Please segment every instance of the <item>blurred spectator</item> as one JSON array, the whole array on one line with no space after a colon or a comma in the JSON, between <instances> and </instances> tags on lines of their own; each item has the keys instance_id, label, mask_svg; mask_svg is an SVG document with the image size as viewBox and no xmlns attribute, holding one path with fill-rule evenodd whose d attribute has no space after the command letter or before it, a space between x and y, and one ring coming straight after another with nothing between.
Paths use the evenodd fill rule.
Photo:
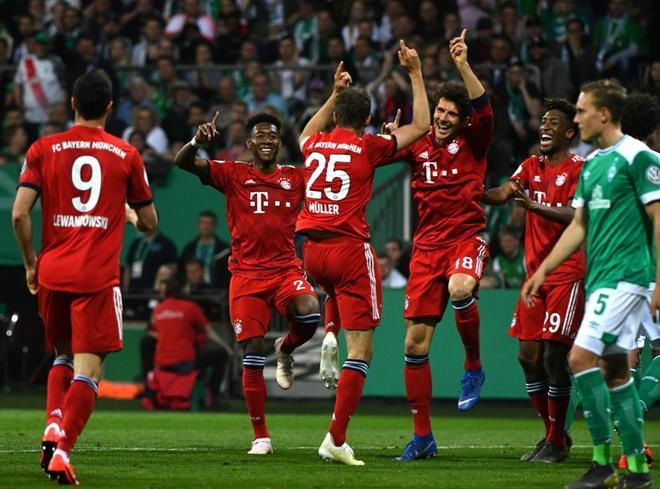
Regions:
<instances>
[{"instance_id":1,"label":"blurred spectator","mask_svg":"<svg viewBox=\"0 0 660 489\"><path fill-rule=\"evenodd\" d=\"M64 67L60 59L49 54L50 39L45 32L40 32L34 38L34 54L29 54L22 58L18 66L14 80L14 97L25 113L25 121L33 126L33 135L37 133L37 126L48 121L49 117L49 112L53 104L65 100L65 94L63 88Z\"/></svg>"},{"instance_id":2,"label":"blurred spectator","mask_svg":"<svg viewBox=\"0 0 660 489\"><path fill-rule=\"evenodd\" d=\"M244 99L248 106L250 113L256 113L262 111L267 106L273 106L286 117L288 116L288 107L282 96L273 91L271 87L271 82L268 76L262 72L253 77L251 84L251 94Z\"/></svg>"},{"instance_id":3,"label":"blurred spectator","mask_svg":"<svg viewBox=\"0 0 660 489\"><path fill-rule=\"evenodd\" d=\"M396 238L390 238L385 243L385 251L390 258L394 268L400 272L405 278L408 278L410 273L409 268L410 259L409 255L404 248L402 241Z\"/></svg>"},{"instance_id":4,"label":"blurred spectator","mask_svg":"<svg viewBox=\"0 0 660 489\"><path fill-rule=\"evenodd\" d=\"M174 91L175 86L181 81L177 77L175 63L173 57L169 55L162 55L158 58L157 65L157 70L154 81L157 87L156 91L153 97L154 102L161 116L165 115L173 103Z\"/></svg>"},{"instance_id":5,"label":"blurred spectator","mask_svg":"<svg viewBox=\"0 0 660 489\"><path fill-rule=\"evenodd\" d=\"M477 1L471 0L457 0L457 3L462 26L466 28L470 31L474 30L479 19L486 16L490 16L491 11L495 8L496 0L481 0Z\"/></svg>"},{"instance_id":6,"label":"blurred spectator","mask_svg":"<svg viewBox=\"0 0 660 489\"><path fill-rule=\"evenodd\" d=\"M66 130L70 128L73 124L73 119L71 118L70 101L67 100L53 104L49 116L49 120L54 122L62 126Z\"/></svg>"},{"instance_id":7,"label":"blurred spectator","mask_svg":"<svg viewBox=\"0 0 660 489\"><path fill-rule=\"evenodd\" d=\"M541 92L541 97L546 98L570 98L572 91L572 87L570 81L568 66L559 59L550 53L545 39L541 37L530 40L529 46L530 62L539 70L540 76L540 84L538 87Z\"/></svg>"},{"instance_id":8,"label":"blurred spectator","mask_svg":"<svg viewBox=\"0 0 660 489\"><path fill-rule=\"evenodd\" d=\"M198 258L189 258L185 263L185 284L184 289L187 294L192 295L205 293L210 287L204 280L204 264Z\"/></svg>"},{"instance_id":9,"label":"blurred spectator","mask_svg":"<svg viewBox=\"0 0 660 489\"><path fill-rule=\"evenodd\" d=\"M490 69L489 73L489 77L493 85L495 86L503 82L505 78L506 66L508 64L513 52L513 47L511 41L506 36L499 34L492 35L490 60L493 65Z\"/></svg>"},{"instance_id":10,"label":"blurred spectator","mask_svg":"<svg viewBox=\"0 0 660 489\"><path fill-rule=\"evenodd\" d=\"M183 248L180 258L180 263L185 265L189 259L194 258L200 261L203 265L204 272L203 276L203 280L206 285L215 288L228 288L229 282L228 260L230 251L229 244L221 240L216 234L217 224L217 215L211 211L203 211L199 214L198 223L198 236Z\"/></svg>"},{"instance_id":11,"label":"blurred spectator","mask_svg":"<svg viewBox=\"0 0 660 489\"><path fill-rule=\"evenodd\" d=\"M130 39L133 44L138 43L144 31L143 27L149 20L154 18L157 13L152 0L136 0L132 5L132 9L122 15L120 19L120 26L122 34Z\"/></svg>"},{"instance_id":12,"label":"blurred spectator","mask_svg":"<svg viewBox=\"0 0 660 489\"><path fill-rule=\"evenodd\" d=\"M212 369L209 384L211 402L209 407L217 408L222 373L226 368L231 350L221 339L211 325L199 306L184 296L179 281L174 278L164 281L159 292L162 301L155 309L152 316L153 332L156 338L155 365L159 369L186 375L196 369L203 371L208 368ZM207 340L214 344L214 348L207 348Z\"/></svg>"},{"instance_id":13,"label":"blurred spectator","mask_svg":"<svg viewBox=\"0 0 660 489\"><path fill-rule=\"evenodd\" d=\"M157 123L157 116L154 110L149 107L139 107L134 110L133 117L133 123L125 129L122 135L122 139L128 141L130 135L136 130L140 131L146 138L146 144L160 155L166 155L169 145L168 139L165 132Z\"/></svg>"},{"instance_id":14,"label":"blurred spectator","mask_svg":"<svg viewBox=\"0 0 660 489\"><path fill-rule=\"evenodd\" d=\"M301 57L315 62L319 60L320 51L319 18L316 16L312 0L300 0L298 4L298 12L299 18L295 23L293 27L293 36L297 50Z\"/></svg>"},{"instance_id":15,"label":"blurred spectator","mask_svg":"<svg viewBox=\"0 0 660 489\"><path fill-rule=\"evenodd\" d=\"M236 83L234 79L228 75L219 80L216 93L217 97L217 102L212 108L210 112L220 111L221 115L230 113L233 104L239 101L238 98ZM218 121L217 126L222 129L227 127L232 119L222 116Z\"/></svg>"},{"instance_id":16,"label":"blurred spectator","mask_svg":"<svg viewBox=\"0 0 660 489\"><path fill-rule=\"evenodd\" d=\"M107 73L112 82L114 95L117 96L117 83L113 66L107 61L99 56L97 41L92 35L86 34L81 34L78 38L76 46L76 54L71 61L67 62L66 71L66 85L68 93L72 93L73 84L78 77L87 72L95 68L102 69Z\"/></svg>"},{"instance_id":17,"label":"blurred spectator","mask_svg":"<svg viewBox=\"0 0 660 489\"><path fill-rule=\"evenodd\" d=\"M165 28L165 34L173 38L180 38L187 26L191 25L196 26L202 37L209 41L213 41L215 34L215 23L212 18L202 12L200 6L199 0L183 0L182 5L182 12L176 14L169 19Z\"/></svg>"},{"instance_id":18,"label":"blurred spectator","mask_svg":"<svg viewBox=\"0 0 660 489\"><path fill-rule=\"evenodd\" d=\"M358 83L364 88L371 82L378 77L381 68L380 59L377 52L373 49L371 40L364 36L359 36L356 41L353 51L352 59L357 71L358 79L353 81L353 83Z\"/></svg>"},{"instance_id":19,"label":"blurred spectator","mask_svg":"<svg viewBox=\"0 0 660 489\"><path fill-rule=\"evenodd\" d=\"M333 35L328 40L327 58L320 61L334 66L338 66L339 62L344 61L344 69L350 74L352 78L357 80L358 76L356 68L346 51L343 39L341 35ZM325 75L328 82L332 81L332 74L326 74Z\"/></svg>"},{"instance_id":20,"label":"blurred spectator","mask_svg":"<svg viewBox=\"0 0 660 489\"><path fill-rule=\"evenodd\" d=\"M561 45L559 53L560 58L564 65L569 67L570 79L573 90L568 100L572 100L576 99L581 85L588 81L596 78L596 47L587 36L585 32L585 26L581 20L577 18L573 18L567 22L566 33L566 41Z\"/></svg>"},{"instance_id":21,"label":"blurred spectator","mask_svg":"<svg viewBox=\"0 0 660 489\"><path fill-rule=\"evenodd\" d=\"M361 0L356 0L351 2L348 20L347 21L341 31L342 38L346 49L351 50L355 45L360 34L359 31L359 22L366 19L373 23L373 21L369 16L365 2ZM377 27L374 22L373 28L373 32L377 32Z\"/></svg>"},{"instance_id":22,"label":"blurred spectator","mask_svg":"<svg viewBox=\"0 0 660 489\"><path fill-rule=\"evenodd\" d=\"M382 287L389 289L401 289L406 287L407 279L399 271L394 268L392 260L388 253L378 253L378 262L382 279Z\"/></svg>"},{"instance_id":23,"label":"blurred spectator","mask_svg":"<svg viewBox=\"0 0 660 489\"><path fill-rule=\"evenodd\" d=\"M103 31L109 23L116 23L117 12L113 7L111 0L94 0L83 10L83 20L81 28L83 32L93 33L97 35Z\"/></svg>"},{"instance_id":24,"label":"blurred spectator","mask_svg":"<svg viewBox=\"0 0 660 489\"><path fill-rule=\"evenodd\" d=\"M156 279L156 275L161 266L177 263L177 252L175 244L157 228L154 231L142 234L134 239L129 245L124 272L124 288L130 292L139 292L152 290Z\"/></svg>"},{"instance_id":25,"label":"blurred spectator","mask_svg":"<svg viewBox=\"0 0 660 489\"><path fill-rule=\"evenodd\" d=\"M443 38L445 41L449 41L455 37L460 36L461 30L461 20L457 12L450 11L444 14L443 21Z\"/></svg>"},{"instance_id":26,"label":"blurred spectator","mask_svg":"<svg viewBox=\"0 0 660 489\"><path fill-rule=\"evenodd\" d=\"M500 3L499 8L499 20L497 28L498 32L506 36L517 46L524 34L524 21L519 17L517 2L508 0Z\"/></svg>"},{"instance_id":27,"label":"blurred spectator","mask_svg":"<svg viewBox=\"0 0 660 489\"><path fill-rule=\"evenodd\" d=\"M337 34L337 25L332 17L332 13L328 10L321 10L318 14L318 29L319 49L316 58L310 58L310 61L314 62L318 62L322 60L328 59L328 44L330 37ZM298 47L297 36L296 38L296 43Z\"/></svg>"},{"instance_id":28,"label":"blurred spectator","mask_svg":"<svg viewBox=\"0 0 660 489\"><path fill-rule=\"evenodd\" d=\"M52 45L52 52L63 60L67 64L75 58L78 39L80 32L80 14L79 10L72 6L67 5L63 13L61 27L53 34Z\"/></svg>"},{"instance_id":29,"label":"blurred spectator","mask_svg":"<svg viewBox=\"0 0 660 489\"><path fill-rule=\"evenodd\" d=\"M660 97L660 58L655 58L650 64L645 71L641 86L641 90L647 93Z\"/></svg>"},{"instance_id":30,"label":"blurred spectator","mask_svg":"<svg viewBox=\"0 0 660 489\"><path fill-rule=\"evenodd\" d=\"M245 119L232 119L232 121L224 134L224 147L216 154L216 159L231 161L246 161L251 158L250 153L246 147L245 142L247 138L247 134L245 126Z\"/></svg>"},{"instance_id":31,"label":"blurred spectator","mask_svg":"<svg viewBox=\"0 0 660 489\"><path fill-rule=\"evenodd\" d=\"M275 84L280 95L288 101L304 101L306 96L305 83L308 76L307 72L302 70L291 70L281 69L274 72ZM299 56L297 50L294 40L291 36L285 36L279 42L278 47L279 59L276 61L275 66L309 66L311 62L307 59Z\"/></svg>"},{"instance_id":32,"label":"blurred spectator","mask_svg":"<svg viewBox=\"0 0 660 489\"><path fill-rule=\"evenodd\" d=\"M169 109L163 121L162 126L170 142L181 142L186 143L192 138L191 129L189 121L189 111L195 99L188 84L182 81L178 81L173 87L174 95L173 100L173 104Z\"/></svg>"},{"instance_id":33,"label":"blurred spectator","mask_svg":"<svg viewBox=\"0 0 660 489\"><path fill-rule=\"evenodd\" d=\"M109 59L114 68L118 68L117 73L118 88L122 94L126 89L128 85L129 73L125 68L130 67L132 60L132 49L130 41L127 38L118 36L112 39L109 43Z\"/></svg>"},{"instance_id":34,"label":"blurred spectator","mask_svg":"<svg viewBox=\"0 0 660 489\"><path fill-rule=\"evenodd\" d=\"M163 21L157 15L152 15L146 17L143 21L141 29L141 36L139 42L134 46L132 54L132 64L138 66L151 66L156 64L160 56L160 43L163 33Z\"/></svg>"},{"instance_id":35,"label":"blurred spectator","mask_svg":"<svg viewBox=\"0 0 660 489\"><path fill-rule=\"evenodd\" d=\"M492 272L498 279L501 287L506 288L512 288L516 289L521 287L524 281L526 275L526 271L524 259L524 253L520 243L520 238L515 229L507 226L501 229L498 234L501 253L493 259Z\"/></svg>"},{"instance_id":36,"label":"blurred spectator","mask_svg":"<svg viewBox=\"0 0 660 489\"><path fill-rule=\"evenodd\" d=\"M533 39L540 38L544 33L540 19L537 17L528 17L525 22L525 32L523 38L519 44L519 48L517 52L524 64L530 62L529 47L529 42Z\"/></svg>"},{"instance_id":37,"label":"blurred spectator","mask_svg":"<svg viewBox=\"0 0 660 489\"><path fill-rule=\"evenodd\" d=\"M476 36L470 43L469 47L471 60L476 64L487 63L491 60L491 48L494 31L494 26L492 20L488 17L484 17L479 19L476 26Z\"/></svg>"},{"instance_id":38,"label":"blurred spectator","mask_svg":"<svg viewBox=\"0 0 660 489\"><path fill-rule=\"evenodd\" d=\"M9 164L21 165L25 158L25 154L28 148L30 139L27 131L23 125L7 127L5 137L6 145L0 149L0 165Z\"/></svg>"},{"instance_id":39,"label":"blurred spectator","mask_svg":"<svg viewBox=\"0 0 660 489\"><path fill-rule=\"evenodd\" d=\"M40 126L39 137L47 137L57 133L65 131L65 129L62 125L55 121L51 120Z\"/></svg>"},{"instance_id":40,"label":"blurred spectator","mask_svg":"<svg viewBox=\"0 0 660 489\"><path fill-rule=\"evenodd\" d=\"M419 17L420 21L415 32L424 39L426 43L434 43L439 41L442 39L443 27L439 10L437 4L432 0L423 0L419 5ZM401 2L397 1L401 9L403 8Z\"/></svg>"},{"instance_id":41,"label":"blurred spectator","mask_svg":"<svg viewBox=\"0 0 660 489\"><path fill-rule=\"evenodd\" d=\"M195 46L195 59L194 63L197 69L186 74L186 79L190 85L196 87L197 91L201 96L210 98L222 76L219 70L212 69L214 64L212 57L211 44L202 40Z\"/></svg>"},{"instance_id":42,"label":"blurred spectator","mask_svg":"<svg viewBox=\"0 0 660 489\"><path fill-rule=\"evenodd\" d=\"M597 61L597 69L605 76L617 76L625 85L631 72L633 60L638 52L641 34L639 23L626 13L625 0L609 0L608 15L597 22L594 35L598 50Z\"/></svg>"},{"instance_id":43,"label":"blurred spectator","mask_svg":"<svg viewBox=\"0 0 660 489\"><path fill-rule=\"evenodd\" d=\"M221 64L233 64L237 62L241 45L249 33L247 26L243 24L239 10L233 1L225 1L222 6L222 10L218 22L218 27L214 52L216 61Z\"/></svg>"},{"instance_id":44,"label":"blurred spectator","mask_svg":"<svg viewBox=\"0 0 660 489\"><path fill-rule=\"evenodd\" d=\"M34 43L34 34L37 29L35 19L28 13L23 13L16 16L15 21L16 28L14 36L14 42L12 59L15 64L19 64L21 59L30 54L31 50L29 45Z\"/></svg>"},{"instance_id":45,"label":"blurred spectator","mask_svg":"<svg viewBox=\"0 0 660 489\"><path fill-rule=\"evenodd\" d=\"M155 109L151 100L149 93L149 88L144 79L138 76L134 76L129 79L127 88L128 94L120 98L115 113L115 117L122 121L127 126L131 124L133 120L133 115L136 109L141 108Z\"/></svg>"},{"instance_id":46,"label":"blurred spectator","mask_svg":"<svg viewBox=\"0 0 660 489\"><path fill-rule=\"evenodd\" d=\"M545 35L549 42L554 43L563 43L566 39L568 21L572 19L578 19L582 22L584 26L587 26L587 19L582 12L578 11L575 0L546 0L541 8L540 17L544 30Z\"/></svg>"},{"instance_id":47,"label":"blurred spectator","mask_svg":"<svg viewBox=\"0 0 660 489\"><path fill-rule=\"evenodd\" d=\"M127 142L137 149L144 161L146 172L152 183L164 183L165 179L171 168L171 160L164 155L159 154L154 148L149 145L143 132L139 130L133 130L128 136Z\"/></svg>"}]
</instances>

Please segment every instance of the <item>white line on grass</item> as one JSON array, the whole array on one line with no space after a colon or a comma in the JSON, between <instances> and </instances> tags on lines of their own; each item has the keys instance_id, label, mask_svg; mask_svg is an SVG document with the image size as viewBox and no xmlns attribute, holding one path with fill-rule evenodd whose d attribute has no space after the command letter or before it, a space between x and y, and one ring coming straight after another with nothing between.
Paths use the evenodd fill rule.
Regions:
<instances>
[{"instance_id":1,"label":"white line on grass","mask_svg":"<svg viewBox=\"0 0 660 489\"><path fill-rule=\"evenodd\" d=\"M184 452L196 453L222 451L226 448L184 447L174 447L170 448L164 447L80 447L75 450L76 453L85 452ZM472 449L476 450L487 449L525 449L535 447L531 445L520 446L510 445L438 445L439 449ZM397 446L357 446L356 448L364 450L392 450L402 448ZM0 454L33 453L39 453L40 449L18 449L14 450L0 450ZM286 447L281 450L317 450L318 446L298 446L296 447ZM573 448L585 449L592 448L592 445L573 445ZM656 448L660 445L653 444L649 447Z\"/></svg>"}]
</instances>

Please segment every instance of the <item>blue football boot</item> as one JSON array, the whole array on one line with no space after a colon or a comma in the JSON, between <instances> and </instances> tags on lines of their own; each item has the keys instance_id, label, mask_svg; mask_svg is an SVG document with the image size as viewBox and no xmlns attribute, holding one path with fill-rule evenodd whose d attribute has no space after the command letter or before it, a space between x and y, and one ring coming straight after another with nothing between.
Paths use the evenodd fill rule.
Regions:
<instances>
[{"instance_id":1,"label":"blue football boot","mask_svg":"<svg viewBox=\"0 0 660 489\"><path fill-rule=\"evenodd\" d=\"M458 401L458 411L466 411L474 407L479 399L482 386L485 380L485 374L482 368L477 369L479 370L466 370L461 381L461 394Z\"/></svg>"},{"instance_id":2,"label":"blue football boot","mask_svg":"<svg viewBox=\"0 0 660 489\"><path fill-rule=\"evenodd\" d=\"M432 433L427 434L429 435L421 436L414 434L412 439L405 447L401 455L393 459L396 461L410 461L426 459L434 457L437 453L437 445Z\"/></svg>"}]
</instances>

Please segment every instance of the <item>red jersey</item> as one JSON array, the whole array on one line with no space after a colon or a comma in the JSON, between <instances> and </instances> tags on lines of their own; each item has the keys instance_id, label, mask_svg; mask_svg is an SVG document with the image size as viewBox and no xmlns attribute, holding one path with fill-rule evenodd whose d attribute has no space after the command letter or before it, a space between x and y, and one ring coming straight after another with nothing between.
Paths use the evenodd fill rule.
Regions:
<instances>
[{"instance_id":1,"label":"red jersey","mask_svg":"<svg viewBox=\"0 0 660 489\"><path fill-rule=\"evenodd\" d=\"M254 278L265 278L280 274L283 269L301 267L301 262L296 255L294 240L296 220L304 197L304 182L302 169L287 165L277 165L272 174L265 174L256 169L252 163L237 161L209 161L209 185L224 193L227 201L226 214L232 241L232 254L229 260L229 269L233 274Z\"/></svg>"},{"instance_id":2,"label":"red jersey","mask_svg":"<svg viewBox=\"0 0 660 489\"><path fill-rule=\"evenodd\" d=\"M208 321L201 308L192 301L173 297L168 297L155 308L152 317L153 330L157 333L157 342L155 356L155 364L162 367L184 362L191 362L195 360L196 353L195 346L203 342L199 341L204 337L204 330Z\"/></svg>"},{"instance_id":3,"label":"red jersey","mask_svg":"<svg viewBox=\"0 0 660 489\"><path fill-rule=\"evenodd\" d=\"M493 109L486 95L472 101L473 107L470 118L470 124L458 132L455 138L447 144L441 145L436 141L433 128L424 136L408 147L398 152L393 160L407 160L410 166L412 195L417 209L418 221L413 244L420 249L436 249L471 237L485 230L485 214L480 202L483 192L483 185L487 167L486 156L493 132Z\"/></svg>"},{"instance_id":4,"label":"red jersey","mask_svg":"<svg viewBox=\"0 0 660 489\"><path fill-rule=\"evenodd\" d=\"M554 168L547 164L545 156L533 156L523 161L511 178L518 180L526 190L531 199L540 204L555 207L566 207L574 195L582 168L584 160L576 154L572 154ZM548 220L533 212L527 211L526 216L525 259L528 276L532 275L556 244L566 227L565 225ZM546 277L546 284L556 284L572 282L585 278L585 260L583 252L579 250Z\"/></svg>"},{"instance_id":5,"label":"red jersey","mask_svg":"<svg viewBox=\"0 0 660 489\"><path fill-rule=\"evenodd\" d=\"M317 133L307 139L301 147L305 161L305 169L306 192L305 205L299 216L296 231L303 232L311 230L329 232L368 240L370 236L369 228L366 218L366 207L371 197L375 168L386 160L390 160L396 151L396 138L392 136L366 134L360 137L350 130L338 127L327 133Z\"/></svg>"},{"instance_id":6,"label":"red jersey","mask_svg":"<svg viewBox=\"0 0 660 489\"><path fill-rule=\"evenodd\" d=\"M153 201L142 159L134 147L98 128L76 125L67 131L37 140L28 150L18 185L32 188L40 192L42 204L42 246L37 263L39 284L49 289L77 293L92 293L111 286L119 286L120 253L124 235L126 201L135 209L149 204Z\"/></svg>"}]
</instances>

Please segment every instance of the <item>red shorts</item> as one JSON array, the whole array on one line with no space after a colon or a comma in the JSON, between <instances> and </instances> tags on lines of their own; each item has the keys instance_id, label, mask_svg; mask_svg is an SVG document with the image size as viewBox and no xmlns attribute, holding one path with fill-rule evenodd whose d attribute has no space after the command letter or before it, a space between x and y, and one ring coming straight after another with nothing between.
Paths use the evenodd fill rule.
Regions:
<instances>
[{"instance_id":1,"label":"red shorts","mask_svg":"<svg viewBox=\"0 0 660 489\"><path fill-rule=\"evenodd\" d=\"M346 237L337 237L320 240L306 240L304 247L304 256L305 268L311 277L322 286L330 298L331 308L335 307L335 323L348 330L366 331L380 325L382 309L382 295L381 276L374 249L368 242Z\"/></svg>"},{"instance_id":2,"label":"red shorts","mask_svg":"<svg viewBox=\"0 0 660 489\"><path fill-rule=\"evenodd\" d=\"M49 352L58 344L70 344L73 353L107 353L122 350L122 299L120 287L110 287L91 294L83 294L49 290L41 285L38 295L38 303L40 315L45 325L45 333L46 345Z\"/></svg>"},{"instance_id":3,"label":"red shorts","mask_svg":"<svg viewBox=\"0 0 660 489\"><path fill-rule=\"evenodd\" d=\"M534 341L549 340L563 343L572 346L583 316L585 299L583 283L579 281L571 283L541 286L535 305L531 308L527 308L520 298L517 304L509 331L509 335L523 341Z\"/></svg>"},{"instance_id":4,"label":"red shorts","mask_svg":"<svg viewBox=\"0 0 660 489\"><path fill-rule=\"evenodd\" d=\"M450 277L457 273L463 273L473 277L477 282L477 287L486 267L489 256L489 250L487 242L479 235L473 238L465 240L445 249L438 249L433 251L414 248L410 265L410 275L406 290L406 298L404 306L404 318L409 319L420 317L442 318L449 299L448 285Z\"/></svg>"},{"instance_id":5,"label":"red shorts","mask_svg":"<svg viewBox=\"0 0 660 489\"><path fill-rule=\"evenodd\" d=\"M233 275L230 282L229 293L229 304L231 321L238 343L251 338L266 336L271 319L271 309L275 309L282 317L287 317L287 307L294 297L301 295L312 295L316 297L314 289L308 282L302 269L285 270L281 274L269 279L257 279Z\"/></svg>"}]
</instances>

